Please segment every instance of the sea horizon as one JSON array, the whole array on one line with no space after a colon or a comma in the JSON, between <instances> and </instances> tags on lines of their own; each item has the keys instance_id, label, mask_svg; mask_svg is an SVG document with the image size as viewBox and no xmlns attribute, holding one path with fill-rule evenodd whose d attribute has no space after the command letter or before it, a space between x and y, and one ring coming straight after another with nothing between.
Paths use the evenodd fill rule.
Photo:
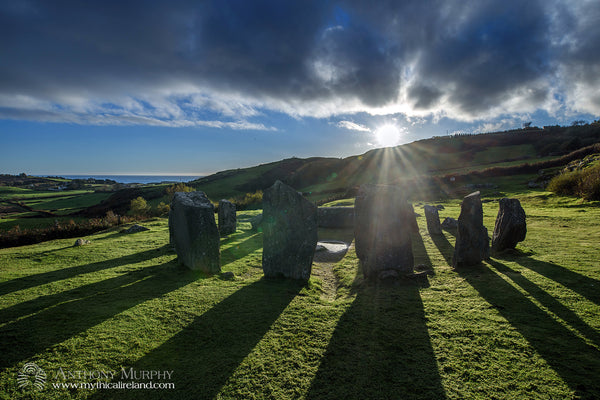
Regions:
<instances>
[{"instance_id":1,"label":"sea horizon","mask_svg":"<svg viewBox=\"0 0 600 400\"><path fill-rule=\"evenodd\" d=\"M203 175L146 175L113 175L95 174L85 175L87 174L76 175L66 174L68 175L58 174L42 174L34 176L45 177L61 177L67 179L87 179L92 178L100 180L109 179L123 184L138 183L143 184L167 182L188 182L203 177Z\"/></svg>"}]
</instances>

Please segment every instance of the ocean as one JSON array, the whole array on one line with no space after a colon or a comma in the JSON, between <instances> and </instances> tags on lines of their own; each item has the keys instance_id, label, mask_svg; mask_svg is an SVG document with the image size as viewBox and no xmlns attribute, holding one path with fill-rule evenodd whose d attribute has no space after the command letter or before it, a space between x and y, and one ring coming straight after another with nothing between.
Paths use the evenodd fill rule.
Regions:
<instances>
[{"instance_id":1,"label":"ocean","mask_svg":"<svg viewBox=\"0 0 600 400\"><path fill-rule=\"evenodd\" d=\"M144 184L166 182L187 182L203 177L201 176L195 176L183 175L179 176L165 175L167 176L159 175L59 175L62 177L68 179L86 179L90 178L99 179L109 179L123 184L132 183L137 183Z\"/></svg>"}]
</instances>

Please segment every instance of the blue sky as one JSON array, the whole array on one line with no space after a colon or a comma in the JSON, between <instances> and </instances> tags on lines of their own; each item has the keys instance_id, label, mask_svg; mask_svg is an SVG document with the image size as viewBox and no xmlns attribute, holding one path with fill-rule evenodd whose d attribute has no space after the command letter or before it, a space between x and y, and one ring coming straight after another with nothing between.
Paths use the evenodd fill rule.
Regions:
<instances>
[{"instance_id":1,"label":"blue sky","mask_svg":"<svg viewBox=\"0 0 600 400\"><path fill-rule=\"evenodd\" d=\"M137 1L59 1L23 0L0 2L0 173L59 174L202 174L274 161L287 157L348 156L375 148L458 132L482 132L517 128L527 121L537 126L596 120L600 114L600 1L415 1Z\"/></svg>"}]
</instances>

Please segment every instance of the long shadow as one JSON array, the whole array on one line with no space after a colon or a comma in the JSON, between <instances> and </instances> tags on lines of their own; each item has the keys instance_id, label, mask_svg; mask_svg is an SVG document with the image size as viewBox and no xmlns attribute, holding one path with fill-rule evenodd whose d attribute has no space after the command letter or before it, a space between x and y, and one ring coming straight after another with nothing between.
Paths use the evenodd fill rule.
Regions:
<instances>
[{"instance_id":1,"label":"long shadow","mask_svg":"<svg viewBox=\"0 0 600 400\"><path fill-rule=\"evenodd\" d=\"M170 398L211 399L215 397L231 375L261 339L303 286L293 281L262 279L237 291L210 309L177 334L139 360L131 367L135 370L148 370L173 371L171 382L175 383L175 390L157 390L144 392L144 399ZM120 398L138 399L140 394L133 390L111 390L110 393L98 392L91 399Z\"/></svg>"},{"instance_id":2,"label":"long shadow","mask_svg":"<svg viewBox=\"0 0 600 400\"><path fill-rule=\"evenodd\" d=\"M600 371L600 352L594 347L588 344L537 306L515 288L486 266L472 270L457 270L461 276L479 292L480 296L493 306L512 326L516 328L545 360L551 367L575 393L575 398L595 399L600 398L600 381L597 376ZM506 272L508 268L499 263L495 262L495 266L499 267ZM539 293L524 282L519 281L538 295ZM564 315L564 311L549 303L553 307ZM549 301L544 295L543 300Z\"/></svg>"},{"instance_id":3,"label":"long shadow","mask_svg":"<svg viewBox=\"0 0 600 400\"><path fill-rule=\"evenodd\" d=\"M543 305L555 314L596 344L598 346L600 346L600 334L594 329L584 322L578 315L535 284L524 277L519 273L515 271L503 264L491 259L487 262L498 271L504 275L530 294Z\"/></svg>"},{"instance_id":4,"label":"long shadow","mask_svg":"<svg viewBox=\"0 0 600 400\"><path fill-rule=\"evenodd\" d=\"M246 232L235 239L239 240L243 238L243 240L236 245L221 251L221 266L223 267L252 253L262 247L262 241L257 237L261 233L251 232ZM220 244L224 244L223 240Z\"/></svg>"},{"instance_id":5,"label":"long shadow","mask_svg":"<svg viewBox=\"0 0 600 400\"><path fill-rule=\"evenodd\" d=\"M419 232L416 232L411 235L412 243L413 256L415 265L423 264L424 265L431 266L433 271L433 267L431 261L424 244L423 239Z\"/></svg>"},{"instance_id":6,"label":"long shadow","mask_svg":"<svg viewBox=\"0 0 600 400\"><path fill-rule=\"evenodd\" d=\"M104 261L60 269L43 273L25 276L0 283L0 296L16 291L42 285L56 281L73 277L80 274L94 272L129 264L149 260L166 254L167 246L163 247L108 260Z\"/></svg>"},{"instance_id":7,"label":"long shadow","mask_svg":"<svg viewBox=\"0 0 600 400\"><path fill-rule=\"evenodd\" d=\"M0 328L0 355L0 368L12 366L17 362L28 358L114 316L119 313L145 301L166 294L199 278L201 274L178 267L174 261L135 271L94 284L76 289L79 294L76 298L69 298L74 292L64 294L64 302L34 314L7 324Z\"/></svg>"},{"instance_id":8,"label":"long shadow","mask_svg":"<svg viewBox=\"0 0 600 400\"><path fill-rule=\"evenodd\" d=\"M432 240L442 255L449 266L452 266L452 259L454 252L454 247L443 234L441 235L431 235Z\"/></svg>"},{"instance_id":9,"label":"long shadow","mask_svg":"<svg viewBox=\"0 0 600 400\"><path fill-rule=\"evenodd\" d=\"M530 257L518 257L512 258L506 257L522 266L559 283L600 306L600 280L595 279L579 274L559 265L534 259Z\"/></svg>"},{"instance_id":10,"label":"long shadow","mask_svg":"<svg viewBox=\"0 0 600 400\"><path fill-rule=\"evenodd\" d=\"M339 320L317 373L305 398L309 399L446 399L428 332L423 306L418 287L413 284L395 286L363 285L357 289L357 297Z\"/></svg>"}]
</instances>

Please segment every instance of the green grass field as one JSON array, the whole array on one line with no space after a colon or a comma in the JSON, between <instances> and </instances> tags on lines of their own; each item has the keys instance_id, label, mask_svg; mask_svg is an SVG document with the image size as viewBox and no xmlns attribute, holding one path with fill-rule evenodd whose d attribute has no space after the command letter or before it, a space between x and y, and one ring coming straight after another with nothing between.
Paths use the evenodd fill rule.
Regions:
<instances>
[{"instance_id":1,"label":"green grass field","mask_svg":"<svg viewBox=\"0 0 600 400\"><path fill-rule=\"evenodd\" d=\"M538 191L517 193L528 215L528 236L516 250L492 259L480 267L457 271L449 266L455 238L449 233L432 239L426 231L424 217L418 218L421 233L412 237L416 263L434 266L428 285L402 284L396 286L365 284L353 249L337 264L314 264L312 280L304 287L290 281L270 281L262 278L261 260L262 234L251 231L247 219L260 211L239 212L238 232L221 241L222 270L235 273L234 281L194 272L177 265L176 256L168 244L168 227L165 218L145 222L151 231L128 235L112 230L87 237L92 244L72 248L73 239L58 240L25 247L0 250L0 398L73 399L151 398L288 399L589 399L600 398L600 258L598 252L600 205ZM154 381L175 383L175 389L139 390L56 389L51 384L96 382L96 378L63 378L57 371L117 371L116 383L121 369L172 371L172 379ZM25 362L34 362L47 373L45 390L20 389L16 379ZM485 223L491 235L497 210L496 202L484 203ZM440 217L458 217L460 200L446 201ZM321 239L348 239L352 232L320 231ZM415 211L422 214L421 205L415 205Z\"/></svg>"}]
</instances>

